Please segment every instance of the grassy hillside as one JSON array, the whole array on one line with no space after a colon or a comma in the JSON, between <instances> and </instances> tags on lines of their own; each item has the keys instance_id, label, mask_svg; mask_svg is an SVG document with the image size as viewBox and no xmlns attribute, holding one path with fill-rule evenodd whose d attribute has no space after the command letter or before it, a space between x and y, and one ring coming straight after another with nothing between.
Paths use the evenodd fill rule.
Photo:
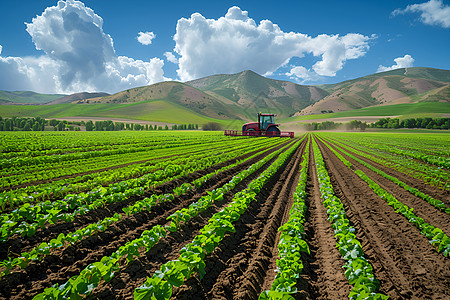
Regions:
<instances>
[{"instance_id":1,"label":"grassy hillside","mask_svg":"<svg viewBox=\"0 0 450 300\"><path fill-rule=\"evenodd\" d=\"M248 70L235 74L210 76L185 83L175 82L163 82L147 86L130 89L112 95L80 93L57 99L48 105L0 105L0 115L5 117L20 116L34 117L39 116L46 118L86 117L110 119L129 119L180 124L192 123L203 124L214 121L224 124L228 128L239 129L244 122L255 121L257 112L268 112L278 114L278 123L292 123L315 119L344 118L363 116L395 116L410 117L429 116L438 117L445 113L450 114L450 71L426 68L407 68L378 73L333 85L303 86L291 82L269 79ZM4 98L22 102L46 101L63 95L44 95L31 92L0 92ZM73 102L69 103L53 104L59 102Z\"/></svg>"},{"instance_id":2,"label":"grassy hillside","mask_svg":"<svg viewBox=\"0 0 450 300\"><path fill-rule=\"evenodd\" d=\"M243 72L235 74L215 75L187 82L187 84L201 90L219 100L225 105L232 106L238 117L247 120L254 120L257 112L272 112L284 117L288 117L297 111L319 100L328 95L328 92L316 87L310 86L303 86L290 82L270 79L262 76L254 72L248 70Z\"/></svg>"},{"instance_id":3,"label":"grassy hillside","mask_svg":"<svg viewBox=\"0 0 450 300\"><path fill-rule=\"evenodd\" d=\"M108 119L117 118L150 121L167 123L182 124L187 124L191 123L200 124L204 124L208 122L217 122L226 125L235 120L223 120L206 117L176 104L160 100L151 100L141 102L126 104L96 103L94 104L63 104L31 106L15 105L5 105L1 107L1 117L8 117L16 116L21 117L29 117L40 116L48 119L53 118L76 117L92 117Z\"/></svg>"},{"instance_id":4,"label":"grassy hillside","mask_svg":"<svg viewBox=\"0 0 450 300\"><path fill-rule=\"evenodd\" d=\"M370 107L337 113L318 114L303 116L298 116L290 118L285 118L278 121L283 122L301 121L319 119L327 119L349 117L372 116L386 117L391 116L401 116L401 118L433 117L447 117L450 113L450 103L446 102L422 102L418 103L413 103L390 105Z\"/></svg>"},{"instance_id":5,"label":"grassy hillside","mask_svg":"<svg viewBox=\"0 0 450 300\"><path fill-rule=\"evenodd\" d=\"M295 114L297 116L315 114L325 111L342 112L377 105L388 105L406 103L411 103L425 101L439 101L450 102L450 93L448 93L448 87L450 83L450 71L427 68L410 68L406 69L398 69L386 72L382 72L332 85L319 85L332 94L311 105Z\"/></svg>"},{"instance_id":6,"label":"grassy hillside","mask_svg":"<svg viewBox=\"0 0 450 300\"><path fill-rule=\"evenodd\" d=\"M46 104L50 105L66 103L70 103L78 101L86 100L87 99L101 97L107 96L110 94L104 93L99 93L79 92L81 93L77 93L65 96L57 99Z\"/></svg>"},{"instance_id":7,"label":"grassy hillside","mask_svg":"<svg viewBox=\"0 0 450 300\"><path fill-rule=\"evenodd\" d=\"M29 91L12 91L14 92L6 91L0 91L0 103L19 103L40 104L50 102L64 96L66 96L62 94L41 94Z\"/></svg>"},{"instance_id":8,"label":"grassy hillside","mask_svg":"<svg viewBox=\"0 0 450 300\"><path fill-rule=\"evenodd\" d=\"M203 92L188 85L178 82L162 82L153 85L135 88L120 92L116 94L104 97L84 100L83 103L103 103L118 104L135 103L152 100L160 100L172 105L177 105L191 111L208 118L220 119L225 120L235 118L235 113L232 108L225 105L213 97Z\"/></svg>"},{"instance_id":9,"label":"grassy hillside","mask_svg":"<svg viewBox=\"0 0 450 300\"><path fill-rule=\"evenodd\" d=\"M450 83L450 71L448 70L420 67L415 67L411 68L401 68L384 72L375 73L370 75L346 81L334 84L327 84L317 85L321 88L331 92L342 87L343 86L367 80L375 80L381 77L388 76L402 76L410 78L415 78Z\"/></svg>"}]
</instances>

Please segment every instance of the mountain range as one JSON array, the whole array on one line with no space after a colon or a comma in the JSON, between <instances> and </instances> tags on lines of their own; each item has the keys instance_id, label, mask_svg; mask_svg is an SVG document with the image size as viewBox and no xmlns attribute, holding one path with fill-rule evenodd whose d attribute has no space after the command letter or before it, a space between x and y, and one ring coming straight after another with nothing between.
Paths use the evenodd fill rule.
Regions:
<instances>
[{"instance_id":1,"label":"mountain range","mask_svg":"<svg viewBox=\"0 0 450 300\"><path fill-rule=\"evenodd\" d=\"M399 69L378 73L340 83L313 86L301 85L292 82L270 79L248 70L235 74L226 74L214 75L182 83L174 81L162 82L147 86L130 89L111 95L104 93L79 93L71 95L46 95L29 92L0 92L0 104L27 103L33 104L34 109L21 107L22 111L19 115L38 114L46 118L75 116L134 119L173 123L183 123L193 119L201 123L213 120L224 122L228 120L254 120L258 111L277 113L282 118L296 117L319 114L343 112L357 109L409 103L434 102L444 102L450 105L450 71L437 69L415 67L417 68ZM14 105L0 105L0 115L10 115L15 113ZM45 108L35 104L47 104ZM442 113L450 113L450 108Z\"/></svg>"}]
</instances>

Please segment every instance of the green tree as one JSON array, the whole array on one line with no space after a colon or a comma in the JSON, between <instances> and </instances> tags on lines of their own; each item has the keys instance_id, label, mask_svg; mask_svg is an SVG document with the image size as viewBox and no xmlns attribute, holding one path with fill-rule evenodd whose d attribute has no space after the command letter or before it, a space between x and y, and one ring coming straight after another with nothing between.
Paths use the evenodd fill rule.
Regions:
<instances>
[{"instance_id":1,"label":"green tree","mask_svg":"<svg viewBox=\"0 0 450 300\"><path fill-rule=\"evenodd\" d=\"M4 130L7 131L12 131L12 123L11 119L6 119L5 121Z\"/></svg>"},{"instance_id":2,"label":"green tree","mask_svg":"<svg viewBox=\"0 0 450 300\"><path fill-rule=\"evenodd\" d=\"M64 122L59 122L57 126L57 130L59 131L63 131L65 130L65 126Z\"/></svg>"},{"instance_id":3,"label":"green tree","mask_svg":"<svg viewBox=\"0 0 450 300\"><path fill-rule=\"evenodd\" d=\"M90 120L85 123L86 131L92 131L94 127L94 125L92 121Z\"/></svg>"}]
</instances>

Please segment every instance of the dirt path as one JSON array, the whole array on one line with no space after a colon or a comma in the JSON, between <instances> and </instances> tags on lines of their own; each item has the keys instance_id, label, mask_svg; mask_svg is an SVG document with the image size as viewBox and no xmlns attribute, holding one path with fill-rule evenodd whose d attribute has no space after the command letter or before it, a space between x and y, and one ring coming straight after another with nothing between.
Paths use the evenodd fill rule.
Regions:
<instances>
[{"instance_id":1,"label":"dirt path","mask_svg":"<svg viewBox=\"0 0 450 300\"><path fill-rule=\"evenodd\" d=\"M450 299L450 265L448 259L436 251L425 236L421 235L418 229L408 222L406 218L398 214L388 205L386 201L377 196L353 171L349 169L328 149L320 144L336 195L342 200L350 222L356 229L356 235L361 242L365 254L369 261L373 264L375 276L379 279L381 284L380 291L388 295L393 299Z\"/></svg>"}]
</instances>

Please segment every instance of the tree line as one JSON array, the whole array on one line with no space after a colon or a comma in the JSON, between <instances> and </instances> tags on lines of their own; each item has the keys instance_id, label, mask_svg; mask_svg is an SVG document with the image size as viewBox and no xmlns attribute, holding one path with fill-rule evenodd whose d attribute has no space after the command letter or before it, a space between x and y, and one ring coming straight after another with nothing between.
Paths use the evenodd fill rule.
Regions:
<instances>
[{"instance_id":1,"label":"tree line","mask_svg":"<svg viewBox=\"0 0 450 300\"><path fill-rule=\"evenodd\" d=\"M79 131L84 127L86 131L109 131L132 130L136 131L149 130L199 130L199 124L173 124L170 129L168 125L162 126L156 125L118 122L114 122L110 120L100 121L72 121L51 119L49 120L39 117L33 118L19 118L21 117L3 118L0 115L0 131L75 131Z\"/></svg>"},{"instance_id":2,"label":"tree line","mask_svg":"<svg viewBox=\"0 0 450 300\"><path fill-rule=\"evenodd\" d=\"M429 118L410 118L401 120L397 118L392 119L390 118L384 118L380 119L376 122L371 124L371 127L376 128L394 128L392 129L401 128L414 128L437 129L450 129L450 118L433 118L427 117Z\"/></svg>"},{"instance_id":3,"label":"tree line","mask_svg":"<svg viewBox=\"0 0 450 300\"><path fill-rule=\"evenodd\" d=\"M365 131L367 127L374 128L385 128L392 129L405 128L444 129L450 129L450 118L408 118L402 120L398 118L390 119L392 118L382 118L377 121L373 123L369 124L358 120L353 120L347 123L337 123L332 121L316 122L305 124L304 126L307 131L324 130L333 130L344 127L347 130L356 130Z\"/></svg>"}]
</instances>

